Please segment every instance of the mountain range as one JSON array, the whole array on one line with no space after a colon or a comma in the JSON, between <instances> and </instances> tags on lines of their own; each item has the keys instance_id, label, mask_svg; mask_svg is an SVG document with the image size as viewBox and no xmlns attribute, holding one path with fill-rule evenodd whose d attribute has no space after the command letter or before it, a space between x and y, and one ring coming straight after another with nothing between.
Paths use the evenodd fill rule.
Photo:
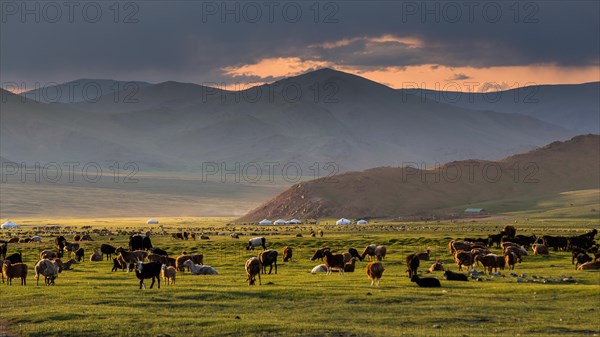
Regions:
<instances>
[{"instance_id":1,"label":"mountain range","mask_svg":"<svg viewBox=\"0 0 600 337\"><path fill-rule=\"evenodd\" d=\"M576 191L590 191L592 208L598 205L600 182L600 136L589 134L575 137L565 142L558 141L526 153L510 156L498 161L471 160L451 162L429 170L423 170L413 167L394 168L390 167L380 167L358 172L350 172L297 184L237 220L243 222L254 222L263 219L291 218L310 219L338 217L359 218L386 218L458 214L468 207L485 207L489 212L524 210L539 207L540 202L545 203L561 194ZM587 216L598 217L596 208Z\"/></svg>"},{"instance_id":2,"label":"mountain range","mask_svg":"<svg viewBox=\"0 0 600 337\"><path fill-rule=\"evenodd\" d=\"M130 88L116 93L111 91L92 101L79 98L66 102L46 103L33 93L20 96L2 90L0 138L0 150L3 157L16 162L47 162L92 161L104 164L115 162L136 162L142 171L200 171L205 162L228 163L298 163L301 167L334 165L333 173L383 166L402 166L408 162L425 163L429 168L437 163L474 158L493 160L529 150L557 140L565 140L583 132L596 132L592 127L598 125L597 83L552 88L552 93L541 95L535 109L511 109L510 104L485 104L479 100L477 104L439 102L385 86L361 77L330 69L321 69L272 83L236 92L187 83L169 82L154 84L136 82L135 90ZM100 87L109 89L117 83L121 86L128 82L98 80ZM578 117L576 123L565 122L571 114ZM77 83L92 83L97 80L78 80Z\"/></svg>"}]
</instances>

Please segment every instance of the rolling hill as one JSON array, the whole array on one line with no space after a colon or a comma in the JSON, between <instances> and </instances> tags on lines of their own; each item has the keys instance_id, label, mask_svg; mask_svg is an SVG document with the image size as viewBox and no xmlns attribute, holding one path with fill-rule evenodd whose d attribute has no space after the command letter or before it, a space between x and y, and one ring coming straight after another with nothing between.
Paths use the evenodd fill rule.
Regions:
<instances>
[{"instance_id":1,"label":"rolling hill","mask_svg":"<svg viewBox=\"0 0 600 337\"><path fill-rule=\"evenodd\" d=\"M422 100L361 77L329 69L322 69L236 93L192 84L167 82L139 87L131 102L115 101L112 93L95 102L61 103L46 104L10 95L2 105L2 117L0 150L3 156L19 162L93 161L100 163L136 161L142 171L180 171L199 172L205 162L236 164L275 162L281 166L292 162L301 165L305 177L313 174L308 168L333 162L338 172L381 166L401 166L407 162L426 162L430 167L438 162L475 158L493 160L537 147L555 140L568 139L577 133L562 127L520 114L473 110L457 106ZM257 91L262 94L255 100Z\"/></svg>"},{"instance_id":2,"label":"rolling hill","mask_svg":"<svg viewBox=\"0 0 600 337\"><path fill-rule=\"evenodd\" d=\"M556 196L564 192L582 190L595 190L599 200L600 176L600 135L586 135L576 137L564 142L555 142L526 153L514 155L495 162L480 160L454 161L429 170L407 167L400 168L380 167L358 172L351 172L297 184L273 199L246 214L238 221L255 221L265 218L301 218L346 217L354 218L371 217L396 217L400 216L445 215L452 213L461 213L465 207L484 207L491 211L513 211L527 208L537 200Z\"/></svg>"},{"instance_id":3,"label":"rolling hill","mask_svg":"<svg viewBox=\"0 0 600 337\"><path fill-rule=\"evenodd\" d=\"M399 91L405 94L409 94L439 102L476 110L489 110L508 113L518 113L570 129L579 133L600 133L600 82L587 83L571 85L540 85L528 86L504 91L487 93L461 93L448 91L422 90L416 90L404 89Z\"/></svg>"}]
</instances>

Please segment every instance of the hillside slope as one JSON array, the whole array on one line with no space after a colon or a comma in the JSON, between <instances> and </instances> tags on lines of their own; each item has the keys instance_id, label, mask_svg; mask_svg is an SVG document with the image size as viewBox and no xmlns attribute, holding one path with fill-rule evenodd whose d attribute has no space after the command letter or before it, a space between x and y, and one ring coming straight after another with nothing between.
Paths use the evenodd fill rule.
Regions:
<instances>
[{"instance_id":1,"label":"hillside slope","mask_svg":"<svg viewBox=\"0 0 600 337\"><path fill-rule=\"evenodd\" d=\"M456 161L428 170L406 167L401 168L381 167L359 172L351 172L297 184L273 199L245 215L238 221L254 221L266 218L275 218L370 217L389 217L457 213L469 206L476 207L481 203L494 208L495 202L502 203L504 208L520 209L523 200L533 199L568 191L600 188L600 135L586 135L576 137L564 142L554 142L541 148L522 154L511 156L496 162L478 160Z\"/></svg>"}]
</instances>

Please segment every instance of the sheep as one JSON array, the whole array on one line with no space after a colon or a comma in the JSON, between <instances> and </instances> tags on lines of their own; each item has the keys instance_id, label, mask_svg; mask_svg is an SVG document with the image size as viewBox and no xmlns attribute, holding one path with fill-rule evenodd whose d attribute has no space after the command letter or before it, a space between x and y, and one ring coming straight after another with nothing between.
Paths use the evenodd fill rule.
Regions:
<instances>
[{"instance_id":1,"label":"sheep","mask_svg":"<svg viewBox=\"0 0 600 337\"><path fill-rule=\"evenodd\" d=\"M571 251L572 259L572 264L574 264L577 257L580 253L585 253L585 250L582 249L578 247L574 247Z\"/></svg>"},{"instance_id":2,"label":"sheep","mask_svg":"<svg viewBox=\"0 0 600 337\"><path fill-rule=\"evenodd\" d=\"M193 260L189 259L191 260L184 261L183 266L187 267L193 275L217 275L218 273L213 267L206 265L195 264Z\"/></svg>"},{"instance_id":3,"label":"sheep","mask_svg":"<svg viewBox=\"0 0 600 337\"><path fill-rule=\"evenodd\" d=\"M55 280L58 276L58 268L53 262L48 259L43 259L38 261L34 268L36 275L36 285L40 286L39 285L39 279L40 275L44 276L46 285L55 285Z\"/></svg>"},{"instance_id":4,"label":"sheep","mask_svg":"<svg viewBox=\"0 0 600 337\"><path fill-rule=\"evenodd\" d=\"M518 257L516 253L512 252L506 252L504 258L505 256L505 262L508 267L509 270L514 270L514 267L518 260Z\"/></svg>"},{"instance_id":5,"label":"sheep","mask_svg":"<svg viewBox=\"0 0 600 337\"><path fill-rule=\"evenodd\" d=\"M470 251L473 247L474 246L470 243L466 242L460 242L452 240L451 240L449 244L449 249L451 254L456 252L457 251Z\"/></svg>"},{"instance_id":6,"label":"sheep","mask_svg":"<svg viewBox=\"0 0 600 337\"><path fill-rule=\"evenodd\" d=\"M533 247L533 249L534 256L541 255L549 256L549 251L548 247L542 244L533 244L532 249Z\"/></svg>"},{"instance_id":7,"label":"sheep","mask_svg":"<svg viewBox=\"0 0 600 337\"><path fill-rule=\"evenodd\" d=\"M62 262L60 259L56 259L55 262L58 266L59 270L59 274L62 270L71 270L71 266L75 263L75 260L74 259L70 259L70 260L66 262Z\"/></svg>"},{"instance_id":8,"label":"sheep","mask_svg":"<svg viewBox=\"0 0 600 337\"><path fill-rule=\"evenodd\" d=\"M27 269L27 265L23 263L13 263L9 260L5 260L2 268L2 272L3 276L7 281L7 285L12 285L12 278L21 278L21 285L24 286L26 285Z\"/></svg>"},{"instance_id":9,"label":"sheep","mask_svg":"<svg viewBox=\"0 0 600 337\"><path fill-rule=\"evenodd\" d=\"M262 252L258 256L262 266L262 273L266 275L266 267L268 266L270 267L269 272L270 275L273 268L273 264L275 267L275 274L277 274L277 260L278 252L274 250L266 250Z\"/></svg>"},{"instance_id":10,"label":"sheep","mask_svg":"<svg viewBox=\"0 0 600 337\"><path fill-rule=\"evenodd\" d=\"M591 262L587 262L580 265L579 266L577 269L578 270L596 270L600 269L600 261L598 260Z\"/></svg>"},{"instance_id":11,"label":"sheep","mask_svg":"<svg viewBox=\"0 0 600 337\"><path fill-rule=\"evenodd\" d=\"M158 262L162 264L168 264L168 257L161 255L153 253L150 253L147 258L149 262Z\"/></svg>"},{"instance_id":12,"label":"sheep","mask_svg":"<svg viewBox=\"0 0 600 337\"><path fill-rule=\"evenodd\" d=\"M503 235L508 237L509 238L514 238L516 235L516 229L514 226L510 225L506 225L502 231L501 232Z\"/></svg>"},{"instance_id":13,"label":"sheep","mask_svg":"<svg viewBox=\"0 0 600 337\"><path fill-rule=\"evenodd\" d=\"M417 275L413 275L411 278L411 282L416 282L419 287L441 287L441 285L440 281L436 278L426 277L428 278L421 278Z\"/></svg>"},{"instance_id":14,"label":"sheep","mask_svg":"<svg viewBox=\"0 0 600 337\"><path fill-rule=\"evenodd\" d=\"M87 234L84 234L79 241L94 241L91 236L92 235Z\"/></svg>"},{"instance_id":15,"label":"sheep","mask_svg":"<svg viewBox=\"0 0 600 337\"><path fill-rule=\"evenodd\" d=\"M495 254L488 254L483 256L479 255L478 255L474 257L474 261L479 262L481 262L484 268L484 274L486 269L487 268L489 276L490 275L491 275L493 269L497 270L499 267L498 260L499 262L499 257Z\"/></svg>"},{"instance_id":16,"label":"sheep","mask_svg":"<svg viewBox=\"0 0 600 337\"><path fill-rule=\"evenodd\" d=\"M80 248L75 251L75 259L79 262L81 262L84 257L84 255L85 253L83 248Z\"/></svg>"},{"instance_id":17,"label":"sheep","mask_svg":"<svg viewBox=\"0 0 600 337\"><path fill-rule=\"evenodd\" d=\"M160 276L162 264L156 262L142 263L142 261L138 260L136 266L135 272L136 276L140 281L140 285L139 289L142 289L142 285L146 290L146 286L144 283L144 279L152 278L150 289L152 289L156 279L158 283L158 287L160 290Z\"/></svg>"},{"instance_id":18,"label":"sheep","mask_svg":"<svg viewBox=\"0 0 600 337\"><path fill-rule=\"evenodd\" d=\"M30 240L30 242L40 242L42 241L42 237L40 236L33 236Z\"/></svg>"},{"instance_id":19,"label":"sheep","mask_svg":"<svg viewBox=\"0 0 600 337\"><path fill-rule=\"evenodd\" d=\"M328 269L327 275L331 274L332 270L332 268L339 268L339 272L342 276L344 272L344 256L341 254L333 254L328 250L324 252L323 262L327 265Z\"/></svg>"},{"instance_id":20,"label":"sheep","mask_svg":"<svg viewBox=\"0 0 600 337\"><path fill-rule=\"evenodd\" d=\"M471 267L474 263L474 257L472 253L471 252L463 251L457 251L455 254L454 259L459 269L459 271L462 271L462 266Z\"/></svg>"},{"instance_id":21,"label":"sheep","mask_svg":"<svg viewBox=\"0 0 600 337\"><path fill-rule=\"evenodd\" d=\"M93 262L99 262L103 261L103 255L100 251L96 250L94 250L94 251L90 256L90 261Z\"/></svg>"},{"instance_id":22,"label":"sheep","mask_svg":"<svg viewBox=\"0 0 600 337\"><path fill-rule=\"evenodd\" d=\"M203 264L203 254L187 254L184 252L182 253L185 253L181 255L176 258L175 266L178 271L184 271L185 268L183 264L188 260L192 260L194 263L199 264Z\"/></svg>"},{"instance_id":23,"label":"sheep","mask_svg":"<svg viewBox=\"0 0 600 337\"><path fill-rule=\"evenodd\" d=\"M430 250L428 249L424 252L418 253L416 254L419 259L419 260L424 261L429 261L430 259Z\"/></svg>"},{"instance_id":24,"label":"sheep","mask_svg":"<svg viewBox=\"0 0 600 337\"><path fill-rule=\"evenodd\" d=\"M375 256L377 260L377 261L381 261L385 258L387 250L386 246L382 245L378 246L377 246L375 250Z\"/></svg>"},{"instance_id":25,"label":"sheep","mask_svg":"<svg viewBox=\"0 0 600 337\"><path fill-rule=\"evenodd\" d=\"M7 256L5 260L7 260L14 264L17 263L23 263L22 256L21 252L17 252L19 253L14 253L8 256Z\"/></svg>"},{"instance_id":26,"label":"sheep","mask_svg":"<svg viewBox=\"0 0 600 337\"><path fill-rule=\"evenodd\" d=\"M348 249L348 253L350 253L352 257L354 257L362 261L362 258L358 252L355 248L352 247Z\"/></svg>"},{"instance_id":27,"label":"sheep","mask_svg":"<svg viewBox=\"0 0 600 337\"><path fill-rule=\"evenodd\" d=\"M377 261L373 261L368 264L366 268L366 272L368 277L371 281L371 285L372 287L375 283L378 287L379 286L380 280L384 271L384 268L382 263Z\"/></svg>"},{"instance_id":28,"label":"sheep","mask_svg":"<svg viewBox=\"0 0 600 337\"><path fill-rule=\"evenodd\" d=\"M453 272L449 270L447 270L444 272L444 276L446 280L451 281L468 281L468 276L461 273L459 273Z\"/></svg>"},{"instance_id":29,"label":"sheep","mask_svg":"<svg viewBox=\"0 0 600 337\"><path fill-rule=\"evenodd\" d=\"M54 252L50 250L45 250L40 253L40 260L45 259L55 259L57 258L57 254Z\"/></svg>"},{"instance_id":30,"label":"sheep","mask_svg":"<svg viewBox=\"0 0 600 337\"><path fill-rule=\"evenodd\" d=\"M527 256L528 254L527 250L520 246L508 246L504 251L504 253L514 253L517 257L518 262L521 263L522 261L522 256Z\"/></svg>"},{"instance_id":31,"label":"sheep","mask_svg":"<svg viewBox=\"0 0 600 337\"><path fill-rule=\"evenodd\" d=\"M254 250L254 247L262 246L263 250L266 250L266 239L263 237L254 237L256 238L249 239L248 244L246 248L248 250Z\"/></svg>"},{"instance_id":32,"label":"sheep","mask_svg":"<svg viewBox=\"0 0 600 337\"><path fill-rule=\"evenodd\" d=\"M283 248L282 253L283 258L283 262L287 262L292 259L293 252L292 248L288 246L287 246Z\"/></svg>"},{"instance_id":33,"label":"sheep","mask_svg":"<svg viewBox=\"0 0 600 337\"><path fill-rule=\"evenodd\" d=\"M81 240L81 236L77 234L78 235L74 235L73 237L73 241L79 241Z\"/></svg>"},{"instance_id":34,"label":"sheep","mask_svg":"<svg viewBox=\"0 0 600 337\"><path fill-rule=\"evenodd\" d=\"M416 254L411 254L406 257L406 261L408 276L410 279L414 275L416 275L418 268L420 264L420 260Z\"/></svg>"},{"instance_id":35,"label":"sheep","mask_svg":"<svg viewBox=\"0 0 600 337\"><path fill-rule=\"evenodd\" d=\"M129 243L128 243L130 252L131 251L142 250L144 249L144 238L142 235L138 234L134 234L130 236Z\"/></svg>"},{"instance_id":36,"label":"sheep","mask_svg":"<svg viewBox=\"0 0 600 337\"><path fill-rule=\"evenodd\" d=\"M7 250L7 242L3 242L1 246L0 244L0 260L4 260L6 258Z\"/></svg>"},{"instance_id":37,"label":"sheep","mask_svg":"<svg viewBox=\"0 0 600 337\"><path fill-rule=\"evenodd\" d=\"M13 237L15 238L10 238L8 241L8 243L19 243L19 238L17 237Z\"/></svg>"},{"instance_id":38,"label":"sheep","mask_svg":"<svg viewBox=\"0 0 600 337\"><path fill-rule=\"evenodd\" d=\"M165 250L158 248L154 247L156 248L152 248L151 251L152 253L164 256L168 256L168 252Z\"/></svg>"},{"instance_id":39,"label":"sheep","mask_svg":"<svg viewBox=\"0 0 600 337\"><path fill-rule=\"evenodd\" d=\"M71 257L71 253L77 251L80 247L81 246L77 243L69 243L65 242L64 249L65 250L67 251L69 259Z\"/></svg>"},{"instance_id":40,"label":"sheep","mask_svg":"<svg viewBox=\"0 0 600 337\"><path fill-rule=\"evenodd\" d=\"M259 279L259 284L262 285L260 273L262 268L261 269L261 264L259 259L257 257L253 257L249 259L248 259L245 264L245 268L247 276L247 280L248 286L255 285L256 278L257 274Z\"/></svg>"},{"instance_id":41,"label":"sheep","mask_svg":"<svg viewBox=\"0 0 600 337\"><path fill-rule=\"evenodd\" d=\"M361 255L361 257L364 261L364 258L368 255L371 261L372 261L375 255L375 251L377 247L375 244L371 244L367 246L366 246Z\"/></svg>"},{"instance_id":42,"label":"sheep","mask_svg":"<svg viewBox=\"0 0 600 337\"><path fill-rule=\"evenodd\" d=\"M162 264L161 268L161 272L163 280L166 285L173 285L175 284L176 276L176 269L172 266L167 266L166 264Z\"/></svg>"},{"instance_id":43,"label":"sheep","mask_svg":"<svg viewBox=\"0 0 600 337\"><path fill-rule=\"evenodd\" d=\"M231 232L230 237L234 239L239 239L239 235L236 233L232 233Z\"/></svg>"},{"instance_id":44,"label":"sheep","mask_svg":"<svg viewBox=\"0 0 600 337\"><path fill-rule=\"evenodd\" d=\"M121 256L122 260L126 263L127 267L127 272L130 272L130 266L132 265L136 265L138 261L142 261L147 257L147 253L143 251L126 251L121 247L120 247L116 249L116 252Z\"/></svg>"},{"instance_id":45,"label":"sheep","mask_svg":"<svg viewBox=\"0 0 600 337\"><path fill-rule=\"evenodd\" d=\"M111 256L114 254L116 254L116 249L114 246L107 244L101 244L100 250L102 254L106 255L106 260L108 260L113 257Z\"/></svg>"},{"instance_id":46,"label":"sheep","mask_svg":"<svg viewBox=\"0 0 600 337\"><path fill-rule=\"evenodd\" d=\"M324 247L322 248L317 250L311 258L311 259L309 260L314 261L318 259L320 259L322 260L324 256L324 252L330 250L330 247Z\"/></svg>"},{"instance_id":47,"label":"sheep","mask_svg":"<svg viewBox=\"0 0 600 337\"><path fill-rule=\"evenodd\" d=\"M587 253L583 252L584 253L579 253L576 258L576 262L575 267L577 271L578 264L579 265L593 261L593 260Z\"/></svg>"},{"instance_id":48,"label":"sheep","mask_svg":"<svg viewBox=\"0 0 600 337\"><path fill-rule=\"evenodd\" d=\"M113 258L113 267L111 271L116 271L120 268L123 272L128 265L125 261L121 255L116 256L118 257Z\"/></svg>"},{"instance_id":49,"label":"sheep","mask_svg":"<svg viewBox=\"0 0 600 337\"><path fill-rule=\"evenodd\" d=\"M345 263L344 268L344 272L354 272L355 270L355 266L356 258L354 257L352 257L350 261Z\"/></svg>"},{"instance_id":50,"label":"sheep","mask_svg":"<svg viewBox=\"0 0 600 337\"><path fill-rule=\"evenodd\" d=\"M313 274L317 273L326 272L328 271L328 267L324 264L320 264L312 268L311 273Z\"/></svg>"},{"instance_id":51,"label":"sheep","mask_svg":"<svg viewBox=\"0 0 600 337\"><path fill-rule=\"evenodd\" d=\"M445 269L443 263L440 259L437 259L435 263L431 265L429 269L428 270L429 272L440 271L444 271Z\"/></svg>"}]
</instances>

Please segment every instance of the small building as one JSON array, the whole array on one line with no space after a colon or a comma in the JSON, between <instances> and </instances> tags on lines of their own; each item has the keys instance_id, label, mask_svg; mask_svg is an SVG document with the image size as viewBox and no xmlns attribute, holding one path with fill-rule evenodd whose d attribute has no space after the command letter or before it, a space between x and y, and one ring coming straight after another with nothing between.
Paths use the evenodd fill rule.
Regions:
<instances>
[{"instance_id":1,"label":"small building","mask_svg":"<svg viewBox=\"0 0 600 337\"><path fill-rule=\"evenodd\" d=\"M286 223L289 224L300 224L302 223L301 220L295 218L290 220Z\"/></svg>"},{"instance_id":2,"label":"small building","mask_svg":"<svg viewBox=\"0 0 600 337\"><path fill-rule=\"evenodd\" d=\"M362 219L360 220L359 221L358 219L357 224L362 225L367 225L368 223L366 220Z\"/></svg>"},{"instance_id":3,"label":"small building","mask_svg":"<svg viewBox=\"0 0 600 337\"><path fill-rule=\"evenodd\" d=\"M277 225L285 225L286 223L287 222L283 219L279 219L277 220L272 224Z\"/></svg>"},{"instance_id":4,"label":"small building","mask_svg":"<svg viewBox=\"0 0 600 337\"><path fill-rule=\"evenodd\" d=\"M336 225L347 225L351 224L351 221L348 219L344 218L340 218L340 219L336 221Z\"/></svg>"},{"instance_id":5,"label":"small building","mask_svg":"<svg viewBox=\"0 0 600 337\"><path fill-rule=\"evenodd\" d=\"M481 208L468 208L464 210L464 212L465 216L472 217L476 217L488 215L485 209Z\"/></svg>"},{"instance_id":6,"label":"small building","mask_svg":"<svg viewBox=\"0 0 600 337\"><path fill-rule=\"evenodd\" d=\"M271 225L272 223L271 221L267 219L264 219L260 221L259 224L260 225Z\"/></svg>"},{"instance_id":7,"label":"small building","mask_svg":"<svg viewBox=\"0 0 600 337\"><path fill-rule=\"evenodd\" d=\"M151 219L148 219L146 223L149 224L158 224L159 222L159 221L153 218L149 218Z\"/></svg>"},{"instance_id":8,"label":"small building","mask_svg":"<svg viewBox=\"0 0 600 337\"><path fill-rule=\"evenodd\" d=\"M3 229L12 229L19 228L19 225L9 220L2 224L1 227Z\"/></svg>"}]
</instances>

